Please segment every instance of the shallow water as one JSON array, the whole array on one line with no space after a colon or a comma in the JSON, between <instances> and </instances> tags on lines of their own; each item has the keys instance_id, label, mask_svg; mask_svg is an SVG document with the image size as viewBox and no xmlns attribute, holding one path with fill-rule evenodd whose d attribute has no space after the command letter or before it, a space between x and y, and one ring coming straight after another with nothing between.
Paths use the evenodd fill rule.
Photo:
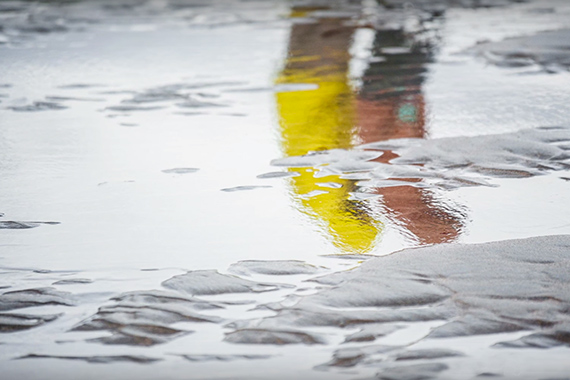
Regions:
<instances>
[{"instance_id":1,"label":"shallow water","mask_svg":"<svg viewBox=\"0 0 570 380\"><path fill-rule=\"evenodd\" d=\"M570 91L566 37L570 7L564 0L531 1L499 7L475 7L481 3L427 2L412 9L392 0L386 10L371 1L304 7L278 1L168 1L0 2L0 325L2 378L247 379L471 378L495 375L510 378L546 379L568 376L568 241L564 236L490 245L437 245L443 243L476 243L570 233ZM422 250L395 251L430 245Z\"/></svg>"}]
</instances>

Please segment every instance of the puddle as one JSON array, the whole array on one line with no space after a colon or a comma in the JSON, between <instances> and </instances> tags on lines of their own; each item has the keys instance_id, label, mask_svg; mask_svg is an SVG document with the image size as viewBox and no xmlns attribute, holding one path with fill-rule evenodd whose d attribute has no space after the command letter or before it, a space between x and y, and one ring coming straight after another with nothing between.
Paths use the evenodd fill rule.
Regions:
<instances>
[{"instance_id":1,"label":"puddle","mask_svg":"<svg viewBox=\"0 0 570 380\"><path fill-rule=\"evenodd\" d=\"M97 1L0 3L0 98L0 248L0 361L5 379L76 379L79 372L98 378L153 379L451 379L489 377L546 379L565 377L569 371L568 264L570 149L568 31L569 4L565 0L491 1L345 1L300 3L234 0Z\"/></svg>"}]
</instances>

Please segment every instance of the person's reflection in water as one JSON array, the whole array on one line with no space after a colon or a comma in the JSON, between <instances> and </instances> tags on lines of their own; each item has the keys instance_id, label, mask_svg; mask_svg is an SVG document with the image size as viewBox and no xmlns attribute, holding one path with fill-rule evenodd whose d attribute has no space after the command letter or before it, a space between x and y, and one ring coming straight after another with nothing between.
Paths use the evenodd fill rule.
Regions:
<instances>
[{"instance_id":1,"label":"person's reflection in water","mask_svg":"<svg viewBox=\"0 0 570 380\"><path fill-rule=\"evenodd\" d=\"M376 47L387 61L372 64L366 73L362 90L357 96L349 85L348 68L351 57L349 51L355 29L346 25L346 18L332 17L294 24L291 31L287 61L277 80L280 85L306 85L296 90L278 92L276 96L283 152L285 156L296 156L315 151L339 148L349 149L359 142L369 142L401 137L424 137L424 103L420 88L423 78L424 64L430 60L425 47L413 46L409 52L403 50L409 41L400 31L376 32ZM295 198L302 204L301 209L315 218L335 245L344 253L364 253L373 249L383 227L364 202L350 199L350 192L355 190L355 182L334 177L315 178L312 171L301 169L290 169L299 175L291 179ZM391 217L395 217L422 243L435 243L453 240L462 223L450 214L433 206L433 202L428 192L408 186L379 190ZM292 16L304 16L304 9L293 9ZM329 187L327 183L334 183L337 187Z\"/></svg>"},{"instance_id":2,"label":"person's reflection in water","mask_svg":"<svg viewBox=\"0 0 570 380\"><path fill-rule=\"evenodd\" d=\"M353 146L357 131L355 127L356 115L354 94L348 83L349 48L355 28L345 26L346 18L320 18L314 22L294 24L291 32L287 62L277 81L281 85L312 85L307 89L301 88L297 91L278 92L276 96L284 156L304 155L310 152L337 148L348 149ZM355 186L353 182L334 177L314 178L313 173L304 169L289 169L299 174L291 179L294 195L302 205L302 210L316 219L336 247L343 252L365 253L373 248L382 226L371 214L364 203L348 199ZM304 10L296 7L293 11L293 16L304 16Z\"/></svg>"},{"instance_id":3,"label":"person's reflection in water","mask_svg":"<svg viewBox=\"0 0 570 380\"><path fill-rule=\"evenodd\" d=\"M429 44L419 44L400 30L376 31L372 55L376 57L365 72L357 102L359 135L364 143L399 138L425 138L425 103L421 88L426 70L426 65L431 59L431 50ZM423 244L433 244L451 241L457 237L463 226L463 219L451 211L445 209L438 204L429 190L415 188L410 186L379 189L377 192L383 196L383 201L391 217L401 224ZM387 151L378 161L387 162L397 155Z\"/></svg>"}]
</instances>

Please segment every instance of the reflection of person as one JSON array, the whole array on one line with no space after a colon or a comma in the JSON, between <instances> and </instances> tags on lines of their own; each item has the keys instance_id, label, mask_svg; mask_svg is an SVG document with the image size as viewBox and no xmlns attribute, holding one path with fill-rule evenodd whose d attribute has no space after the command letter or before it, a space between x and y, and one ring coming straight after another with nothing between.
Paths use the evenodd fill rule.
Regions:
<instances>
[{"instance_id":1,"label":"reflection of person","mask_svg":"<svg viewBox=\"0 0 570 380\"><path fill-rule=\"evenodd\" d=\"M366 73L362 92L356 96L348 84L349 49L355 28L345 25L346 18L332 17L319 19L314 22L294 24L291 32L287 61L277 80L277 84L309 84L315 87L276 93L283 152L286 156L302 155L314 151L338 148L350 149L357 140L368 142L400 137L422 137L424 133L424 105L420 89L423 65L429 57L414 52L407 55L402 54L402 45L407 42L401 32L377 32L377 47L391 53L383 64L371 66ZM332 242L344 252L367 252L373 248L381 229L381 224L375 220L363 202L350 200L350 193L355 187L354 182L335 177L334 182L343 186L339 188L326 187L331 178L316 178L304 169L291 169L299 174L291 179L295 196L301 203L304 211L317 219L320 225L324 225ZM421 190L406 186L380 190L391 215L400 219L409 230L423 243L434 243L450 240L455 236L449 232L455 229L458 222L443 212L431 208L428 194ZM303 15L303 9L294 9L293 16Z\"/></svg>"},{"instance_id":2,"label":"reflection of person","mask_svg":"<svg viewBox=\"0 0 570 380\"><path fill-rule=\"evenodd\" d=\"M356 132L355 123L354 95L348 83L348 64L350 60L349 49L354 29L344 25L345 19L339 18L324 18L312 23L300 23L293 25L290 38L288 57L284 68L277 80L277 84L311 84L312 88L277 93L276 97L278 109L283 152L287 156L302 155L312 151L352 147ZM331 178L314 178L313 173L302 169L290 169L297 172L298 176L291 179L295 195L301 204L303 211L313 216L324 229L334 245L344 252L366 252L372 249L379 233L380 224L370 214L363 203L349 199L350 192L354 190L354 182L334 178L334 182L343 186L339 188L327 187L327 182L331 182ZM292 13L296 16L302 15L302 11L297 9Z\"/></svg>"},{"instance_id":3,"label":"reflection of person","mask_svg":"<svg viewBox=\"0 0 570 380\"><path fill-rule=\"evenodd\" d=\"M425 104L421 89L424 74L426 70L425 66L431 59L429 46L417 45L400 30L376 31L373 52L381 60L370 64L362 79L363 85L359 93L357 102L359 134L364 143L397 138L420 138L425 136ZM462 220L437 206L429 191L408 186L380 189L376 191L383 196L384 203L392 217L402 224L424 244L432 244L450 241L456 238L462 226ZM386 162L396 156L388 151L379 161Z\"/></svg>"}]
</instances>

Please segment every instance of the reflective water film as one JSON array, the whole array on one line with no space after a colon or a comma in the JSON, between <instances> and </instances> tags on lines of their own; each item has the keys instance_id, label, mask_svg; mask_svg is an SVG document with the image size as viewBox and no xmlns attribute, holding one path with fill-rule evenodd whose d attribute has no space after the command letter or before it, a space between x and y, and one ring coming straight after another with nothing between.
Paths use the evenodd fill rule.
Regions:
<instances>
[{"instance_id":1,"label":"reflective water film","mask_svg":"<svg viewBox=\"0 0 570 380\"><path fill-rule=\"evenodd\" d=\"M264 0L137 0L21 1L0 1L0 379L348 379L566 379L570 371L570 190L570 3L564 0L489 1L401 0L268 1Z\"/></svg>"}]
</instances>

